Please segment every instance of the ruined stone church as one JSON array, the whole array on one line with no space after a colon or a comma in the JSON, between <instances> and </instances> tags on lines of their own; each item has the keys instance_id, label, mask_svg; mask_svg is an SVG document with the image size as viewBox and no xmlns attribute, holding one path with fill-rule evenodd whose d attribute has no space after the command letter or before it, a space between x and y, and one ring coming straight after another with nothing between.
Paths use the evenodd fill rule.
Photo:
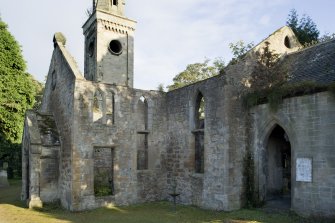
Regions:
<instances>
[{"instance_id":1,"label":"ruined stone church","mask_svg":"<svg viewBox=\"0 0 335 223\"><path fill-rule=\"evenodd\" d=\"M259 201L264 202L277 197L287 197L290 201L292 210L304 216L317 215L335 217L335 97L327 90L298 95L285 98L276 111L272 110L267 101L246 109L240 94L248 85L249 76L254 72L255 54L267 46L280 57L274 70L285 73L291 83L307 81L323 84L335 83L335 41L333 40L303 49L290 28L282 27L252 49L240 60L227 66L222 74L170 92L148 91L133 88L134 62L134 35L136 22L124 16L125 0L94 0L92 14L83 26L85 41L85 54L84 75L80 72L74 60L65 47L66 41L62 33L56 33L53 40L54 48L40 111L28 111L26 115L22 148L23 174L22 199L27 200L30 207L41 207L43 203L59 201L64 208L74 212L112 205L123 205L172 199L169 194L178 193L177 201L182 204L193 205L208 209L230 211L242 208L246 202L246 168L244 158L249 150L253 158L252 172L254 195Z\"/></svg>"}]
</instances>

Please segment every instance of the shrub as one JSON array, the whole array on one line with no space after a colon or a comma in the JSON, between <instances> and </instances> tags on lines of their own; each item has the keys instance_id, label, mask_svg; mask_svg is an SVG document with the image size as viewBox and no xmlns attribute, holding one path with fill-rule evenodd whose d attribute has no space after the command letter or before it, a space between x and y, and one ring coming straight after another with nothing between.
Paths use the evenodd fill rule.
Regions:
<instances>
[{"instance_id":1,"label":"shrub","mask_svg":"<svg viewBox=\"0 0 335 223\"><path fill-rule=\"evenodd\" d=\"M94 191L96 196L107 196L112 195L112 189L110 187L106 186L105 186L97 185L99 186L95 186Z\"/></svg>"},{"instance_id":2,"label":"shrub","mask_svg":"<svg viewBox=\"0 0 335 223\"><path fill-rule=\"evenodd\" d=\"M327 86L327 85L318 84L314 82L308 81L297 83L290 84L292 83L283 84L283 85L261 90L256 90L248 93L243 96L245 107L249 108L256 105L265 103L269 103L270 107L272 111L276 111L281 103L283 102L283 99L291 97L306 95L328 90L335 93L335 83Z\"/></svg>"}]
</instances>

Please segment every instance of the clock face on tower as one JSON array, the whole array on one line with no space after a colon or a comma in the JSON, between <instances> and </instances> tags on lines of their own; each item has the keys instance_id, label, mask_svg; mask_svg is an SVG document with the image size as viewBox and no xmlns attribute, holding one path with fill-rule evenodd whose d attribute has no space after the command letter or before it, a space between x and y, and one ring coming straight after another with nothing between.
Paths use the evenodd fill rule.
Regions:
<instances>
[{"instance_id":1,"label":"clock face on tower","mask_svg":"<svg viewBox=\"0 0 335 223\"><path fill-rule=\"evenodd\" d=\"M117 55L121 55L123 50L122 47L122 45L120 41L118 40L112 40L109 44L109 50L112 54Z\"/></svg>"}]
</instances>

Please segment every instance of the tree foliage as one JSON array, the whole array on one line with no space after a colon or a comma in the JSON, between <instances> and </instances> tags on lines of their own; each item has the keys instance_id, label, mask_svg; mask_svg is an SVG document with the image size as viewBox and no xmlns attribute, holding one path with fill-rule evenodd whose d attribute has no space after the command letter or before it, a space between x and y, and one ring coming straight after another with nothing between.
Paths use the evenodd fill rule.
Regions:
<instances>
[{"instance_id":1,"label":"tree foliage","mask_svg":"<svg viewBox=\"0 0 335 223\"><path fill-rule=\"evenodd\" d=\"M21 139L23 127L23 121L26 110L32 108L35 102L36 86L31 75L26 72L26 64L23 58L20 46L8 30L6 24L0 20L0 133L1 139L6 140L11 143L18 143Z\"/></svg>"},{"instance_id":2,"label":"tree foliage","mask_svg":"<svg viewBox=\"0 0 335 223\"><path fill-rule=\"evenodd\" d=\"M37 111L38 110L40 109L42 102L44 92L45 88L45 85L38 81L34 79L33 78L33 82L35 87L35 102L32 109Z\"/></svg>"},{"instance_id":3,"label":"tree foliage","mask_svg":"<svg viewBox=\"0 0 335 223\"><path fill-rule=\"evenodd\" d=\"M177 89L196 82L215 76L219 74L223 71L224 65L224 61L220 58L216 58L211 65L209 59L205 59L204 62L199 63L195 63L187 65L186 69L180 73L176 75L173 79L173 84L167 87L169 91Z\"/></svg>"},{"instance_id":4,"label":"tree foliage","mask_svg":"<svg viewBox=\"0 0 335 223\"><path fill-rule=\"evenodd\" d=\"M270 43L265 41L265 45L260 51L256 52L257 64L254 68L254 70L251 74L251 77L249 81L251 89L254 90L267 89L281 84L285 82L286 78L285 74L281 72L277 72L270 68L273 68L276 64L278 62L279 56L275 51L270 49Z\"/></svg>"},{"instance_id":5,"label":"tree foliage","mask_svg":"<svg viewBox=\"0 0 335 223\"><path fill-rule=\"evenodd\" d=\"M247 52L254 47L254 44L252 42L247 44L242 40L241 40L234 43L229 43L229 48L230 48L233 55L233 57L230 63L235 63L239 60L242 59Z\"/></svg>"},{"instance_id":6,"label":"tree foliage","mask_svg":"<svg viewBox=\"0 0 335 223\"><path fill-rule=\"evenodd\" d=\"M157 87L157 91L162 92L162 93L165 92L164 89L165 88L163 84L164 83L160 83Z\"/></svg>"},{"instance_id":7,"label":"tree foliage","mask_svg":"<svg viewBox=\"0 0 335 223\"><path fill-rule=\"evenodd\" d=\"M288 17L286 24L290 27L291 27L298 39L301 44L304 45L308 44L314 41L317 42L320 33L315 23L310 17L310 16L304 14L300 19L298 14L296 10L292 9L289 14Z\"/></svg>"}]
</instances>

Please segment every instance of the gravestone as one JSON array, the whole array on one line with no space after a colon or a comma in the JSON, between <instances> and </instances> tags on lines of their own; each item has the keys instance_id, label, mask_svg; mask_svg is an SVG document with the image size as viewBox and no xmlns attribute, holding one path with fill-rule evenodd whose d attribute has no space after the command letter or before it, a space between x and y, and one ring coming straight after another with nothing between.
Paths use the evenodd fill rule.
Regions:
<instances>
[{"instance_id":1,"label":"gravestone","mask_svg":"<svg viewBox=\"0 0 335 223\"><path fill-rule=\"evenodd\" d=\"M7 178L7 171L5 170L0 170L0 188L4 187L8 187L9 185Z\"/></svg>"}]
</instances>

